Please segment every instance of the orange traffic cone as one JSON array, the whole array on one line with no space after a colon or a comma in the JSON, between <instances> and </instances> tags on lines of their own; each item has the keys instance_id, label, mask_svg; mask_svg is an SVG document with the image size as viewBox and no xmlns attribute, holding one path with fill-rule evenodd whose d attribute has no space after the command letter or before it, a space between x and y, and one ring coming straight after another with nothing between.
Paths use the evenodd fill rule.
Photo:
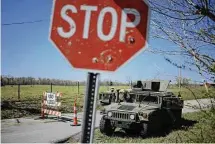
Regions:
<instances>
[{"instance_id":1,"label":"orange traffic cone","mask_svg":"<svg viewBox=\"0 0 215 144\"><path fill-rule=\"evenodd\" d=\"M80 126L82 124L78 124L77 115L76 101L75 99L74 106L74 113L73 124L70 125L73 126Z\"/></svg>"}]
</instances>

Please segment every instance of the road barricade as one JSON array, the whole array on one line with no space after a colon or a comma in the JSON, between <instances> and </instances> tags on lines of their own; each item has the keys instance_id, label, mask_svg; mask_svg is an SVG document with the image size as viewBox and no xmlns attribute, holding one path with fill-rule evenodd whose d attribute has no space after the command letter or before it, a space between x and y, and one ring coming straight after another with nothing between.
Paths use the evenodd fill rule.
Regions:
<instances>
[{"instance_id":1,"label":"road barricade","mask_svg":"<svg viewBox=\"0 0 215 144\"><path fill-rule=\"evenodd\" d=\"M59 117L61 116L61 111L60 113L59 109L61 105L61 103L60 99L62 96L62 94L58 92L56 93L52 93L44 92L42 98L42 100L41 117L44 118L46 113L46 115L53 115Z\"/></svg>"}]
</instances>

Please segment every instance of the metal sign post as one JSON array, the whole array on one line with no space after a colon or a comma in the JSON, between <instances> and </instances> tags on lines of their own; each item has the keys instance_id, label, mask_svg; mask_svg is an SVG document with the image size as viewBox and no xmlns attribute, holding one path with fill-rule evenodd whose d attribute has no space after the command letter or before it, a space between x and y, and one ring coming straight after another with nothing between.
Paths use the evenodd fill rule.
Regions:
<instances>
[{"instance_id":1,"label":"metal sign post","mask_svg":"<svg viewBox=\"0 0 215 144\"><path fill-rule=\"evenodd\" d=\"M96 112L97 98L99 87L99 73L88 73L87 84L86 89L86 93L84 103L84 112L82 126L82 130L81 143L92 143L94 134L94 128L96 116Z\"/></svg>"}]
</instances>

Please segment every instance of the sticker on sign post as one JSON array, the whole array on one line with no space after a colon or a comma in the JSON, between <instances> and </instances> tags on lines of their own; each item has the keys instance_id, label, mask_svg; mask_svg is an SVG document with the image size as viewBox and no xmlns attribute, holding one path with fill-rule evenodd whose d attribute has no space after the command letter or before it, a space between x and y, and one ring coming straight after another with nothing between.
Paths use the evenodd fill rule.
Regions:
<instances>
[{"instance_id":1,"label":"sticker on sign post","mask_svg":"<svg viewBox=\"0 0 215 144\"><path fill-rule=\"evenodd\" d=\"M56 104L56 95L53 93L47 93L47 97L46 95L47 99L47 105L50 106L55 106Z\"/></svg>"}]
</instances>

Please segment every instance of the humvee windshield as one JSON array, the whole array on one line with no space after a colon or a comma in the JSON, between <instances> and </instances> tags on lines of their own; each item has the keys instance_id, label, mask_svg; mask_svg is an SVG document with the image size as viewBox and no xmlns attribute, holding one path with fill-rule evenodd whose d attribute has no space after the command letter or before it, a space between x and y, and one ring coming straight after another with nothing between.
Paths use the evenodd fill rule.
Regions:
<instances>
[{"instance_id":1,"label":"humvee windshield","mask_svg":"<svg viewBox=\"0 0 215 144\"><path fill-rule=\"evenodd\" d=\"M126 101L128 102L135 103L133 102L141 103L139 102L143 103L141 102L147 102L148 103L149 102L154 103L158 103L158 97L157 96L153 96L143 95L130 94L130 101Z\"/></svg>"},{"instance_id":2,"label":"humvee windshield","mask_svg":"<svg viewBox=\"0 0 215 144\"><path fill-rule=\"evenodd\" d=\"M99 97L99 99L105 99L103 100L108 99L110 98L110 94L100 94Z\"/></svg>"}]
</instances>

